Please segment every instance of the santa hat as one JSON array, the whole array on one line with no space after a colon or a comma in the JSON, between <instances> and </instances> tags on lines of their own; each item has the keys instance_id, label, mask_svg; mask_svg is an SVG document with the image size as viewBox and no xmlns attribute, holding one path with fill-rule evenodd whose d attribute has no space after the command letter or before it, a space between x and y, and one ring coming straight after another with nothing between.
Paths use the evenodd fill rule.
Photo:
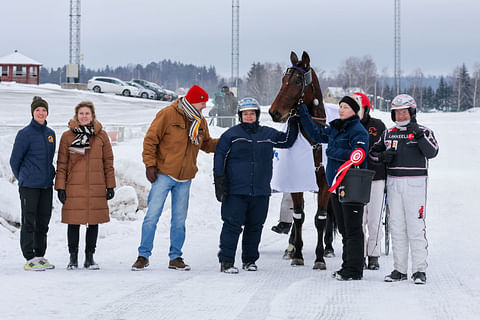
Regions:
<instances>
[{"instance_id":1,"label":"santa hat","mask_svg":"<svg viewBox=\"0 0 480 320\"><path fill-rule=\"evenodd\" d=\"M187 101L191 104L202 102L207 102L209 97L207 92L199 86L197 85L193 85L189 90L185 97Z\"/></svg>"}]
</instances>

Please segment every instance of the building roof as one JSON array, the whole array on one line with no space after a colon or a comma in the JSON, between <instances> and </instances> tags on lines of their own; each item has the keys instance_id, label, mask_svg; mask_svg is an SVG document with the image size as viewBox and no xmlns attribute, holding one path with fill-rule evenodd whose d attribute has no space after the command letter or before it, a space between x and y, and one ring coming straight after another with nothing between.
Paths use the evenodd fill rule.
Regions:
<instances>
[{"instance_id":1,"label":"building roof","mask_svg":"<svg viewBox=\"0 0 480 320\"><path fill-rule=\"evenodd\" d=\"M364 93L364 91L362 88L356 87L350 87L345 89L341 87L329 87L328 86L327 91L329 91L332 96L341 98L342 97L351 94L355 92L359 92Z\"/></svg>"},{"instance_id":2,"label":"building roof","mask_svg":"<svg viewBox=\"0 0 480 320\"><path fill-rule=\"evenodd\" d=\"M42 63L36 61L19 53L19 52L15 51L15 52L6 56L2 57L0 57L0 64L5 64L24 65L42 65Z\"/></svg>"}]
</instances>

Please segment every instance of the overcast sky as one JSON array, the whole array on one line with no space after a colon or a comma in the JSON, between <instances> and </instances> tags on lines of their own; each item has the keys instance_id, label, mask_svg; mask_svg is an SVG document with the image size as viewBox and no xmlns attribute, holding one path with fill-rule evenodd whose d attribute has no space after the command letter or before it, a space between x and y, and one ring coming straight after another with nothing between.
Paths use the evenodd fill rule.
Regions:
<instances>
[{"instance_id":1,"label":"overcast sky","mask_svg":"<svg viewBox=\"0 0 480 320\"><path fill-rule=\"evenodd\" d=\"M231 73L231 0L134 0L81 0L81 52L84 58L82 62L88 68L155 62L165 59L206 66L214 65L220 75L229 77ZM245 75L253 62L270 62L289 63L290 51L294 50L300 55L304 49L310 54L312 65L329 73L336 70L345 59L351 56L362 57L369 54L374 60L379 73L385 68L393 75L393 56L394 0L295 0L240 0L240 75ZM480 60L480 0L401 0L401 65L404 74L410 74L419 67L426 75L450 74L456 66L465 63L470 71ZM0 0L0 57L12 53L15 49L49 67L59 67L69 62L69 0Z\"/></svg>"}]
</instances>

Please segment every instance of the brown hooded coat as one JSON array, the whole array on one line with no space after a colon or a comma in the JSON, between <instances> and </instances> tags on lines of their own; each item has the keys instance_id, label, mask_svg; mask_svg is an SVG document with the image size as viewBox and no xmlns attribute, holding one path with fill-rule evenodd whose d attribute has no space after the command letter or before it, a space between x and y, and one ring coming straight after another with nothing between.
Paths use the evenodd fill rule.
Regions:
<instances>
[{"instance_id":1,"label":"brown hooded coat","mask_svg":"<svg viewBox=\"0 0 480 320\"><path fill-rule=\"evenodd\" d=\"M109 221L109 210L106 198L106 189L116 187L113 163L113 151L107 133L102 129L102 125L96 120L94 122L94 135L89 138L90 148L85 150L85 154L73 153L69 149L76 135L71 129L78 127L78 123L74 120L70 120L69 125L69 129L62 134L58 151L57 170L55 184L55 190L66 190L66 201L62 208L62 222L69 224L97 224L104 223Z\"/></svg>"}]
</instances>

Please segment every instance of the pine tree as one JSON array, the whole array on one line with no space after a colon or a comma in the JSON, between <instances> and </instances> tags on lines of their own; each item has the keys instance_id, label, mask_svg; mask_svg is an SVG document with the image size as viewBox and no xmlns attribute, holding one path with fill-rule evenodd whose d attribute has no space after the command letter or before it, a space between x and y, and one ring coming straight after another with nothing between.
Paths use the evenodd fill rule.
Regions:
<instances>
[{"instance_id":1,"label":"pine tree","mask_svg":"<svg viewBox=\"0 0 480 320\"><path fill-rule=\"evenodd\" d=\"M471 82L469 74L464 63L461 67L457 68L456 73L455 71L456 77L456 85L455 89L456 99L456 111L463 111L468 109L472 107L472 101Z\"/></svg>"}]
</instances>

